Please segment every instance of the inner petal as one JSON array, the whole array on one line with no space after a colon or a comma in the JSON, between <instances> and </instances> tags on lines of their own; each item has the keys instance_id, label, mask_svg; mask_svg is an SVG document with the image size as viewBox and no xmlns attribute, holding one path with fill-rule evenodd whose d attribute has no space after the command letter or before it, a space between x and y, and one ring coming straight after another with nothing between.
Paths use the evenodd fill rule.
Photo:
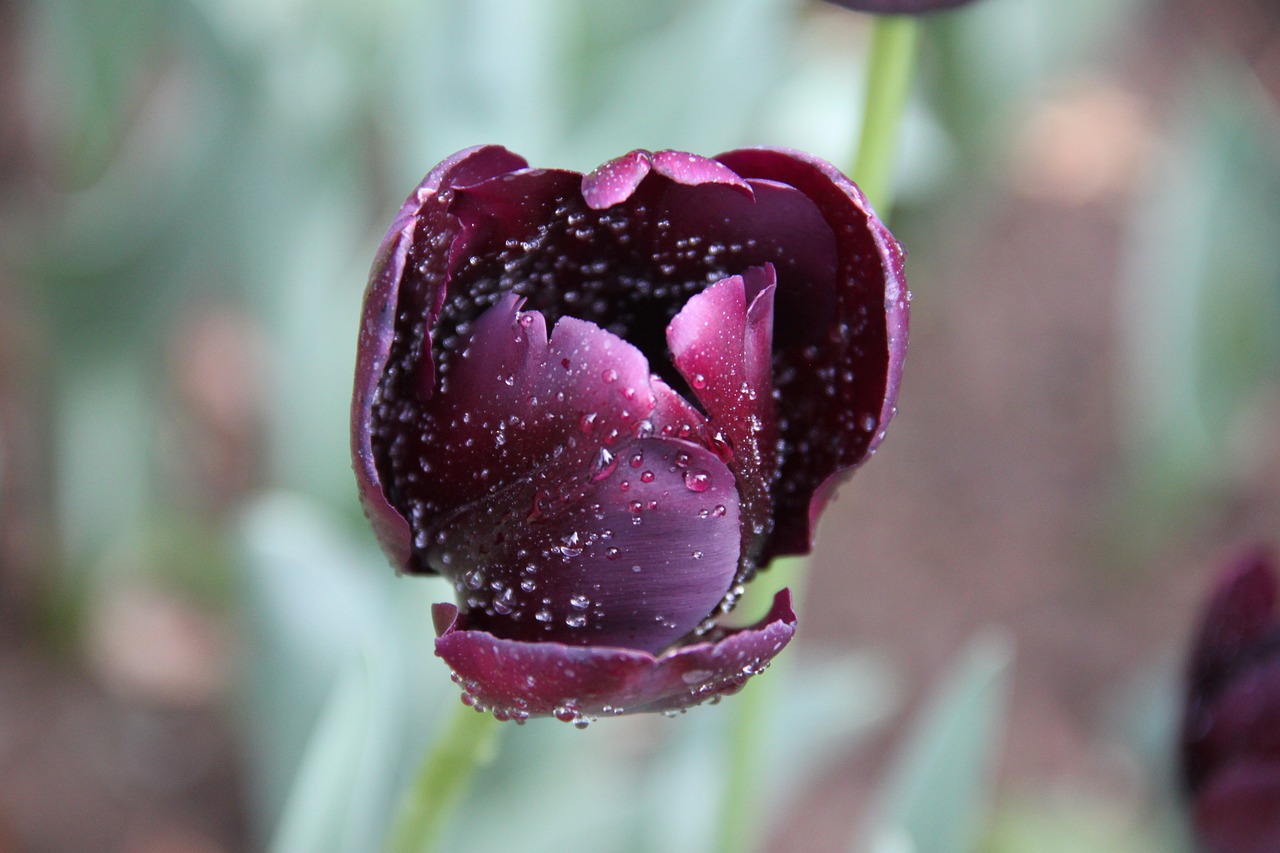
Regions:
<instances>
[{"instance_id":1,"label":"inner petal","mask_svg":"<svg viewBox=\"0 0 1280 853\"><path fill-rule=\"evenodd\" d=\"M468 612L468 626L506 639L555 641L572 645L607 645L656 652L695 630L712 613L733 584L740 556L739 505L734 475L718 457L705 447L677 439L653 437L638 439L612 450L601 448L594 463L576 470L556 463L475 503L446 521L428 556L432 567L451 577Z\"/></svg>"},{"instance_id":2,"label":"inner petal","mask_svg":"<svg viewBox=\"0 0 1280 853\"><path fill-rule=\"evenodd\" d=\"M655 407L647 361L634 347L591 323L563 317L548 339L545 319L536 312L519 312L520 297L509 292L475 322L449 377L442 378L437 393L423 404L420 419L397 424L389 454L401 509L414 533L414 568L422 570L422 552L443 515L546 466L575 472L587 468L605 449L631 439Z\"/></svg>"},{"instance_id":3,"label":"inner petal","mask_svg":"<svg viewBox=\"0 0 1280 853\"><path fill-rule=\"evenodd\" d=\"M744 572L749 573L761 543L771 530L770 488L777 469L777 431L774 413L772 357L773 300L776 280L771 264L721 280L692 298L668 326L667 335L673 360L710 418L707 427L713 447L725 446L741 492Z\"/></svg>"}]
</instances>

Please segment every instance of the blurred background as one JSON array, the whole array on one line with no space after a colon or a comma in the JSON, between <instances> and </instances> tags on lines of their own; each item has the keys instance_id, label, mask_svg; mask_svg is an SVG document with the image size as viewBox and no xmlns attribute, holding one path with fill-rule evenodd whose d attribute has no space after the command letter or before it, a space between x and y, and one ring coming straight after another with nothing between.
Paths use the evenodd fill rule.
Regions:
<instances>
[{"instance_id":1,"label":"blurred background","mask_svg":"<svg viewBox=\"0 0 1280 853\"><path fill-rule=\"evenodd\" d=\"M849 169L858 129L870 18L803 0L0 0L0 814L0 851L375 851L418 759L459 697L432 653L429 603L451 597L443 582L395 579L359 513L346 445L359 301L376 244L402 199L432 165L463 146L499 141L538 165L586 169L637 146L714 153L749 143L803 147ZM897 418L885 445L826 512L807 579L800 636L776 667L739 697L682 716L601 721L583 732L551 720L504 727L502 751L458 810L444 850L711 850L735 703L766 689L770 714L750 789L766 804L749 834L771 851L1171 851L1183 846L1169 759L1182 653L1217 561L1239 542L1280 539L1280 5L1261 0L981 0L925 20L919 70L900 154L893 227L909 250L913 339Z\"/></svg>"}]
</instances>

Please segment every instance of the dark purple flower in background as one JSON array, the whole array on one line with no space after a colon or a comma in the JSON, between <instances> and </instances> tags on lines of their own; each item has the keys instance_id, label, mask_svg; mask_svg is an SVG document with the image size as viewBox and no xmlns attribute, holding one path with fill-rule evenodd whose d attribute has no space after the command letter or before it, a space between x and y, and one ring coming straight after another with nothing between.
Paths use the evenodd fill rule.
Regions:
<instances>
[{"instance_id":1,"label":"dark purple flower in background","mask_svg":"<svg viewBox=\"0 0 1280 853\"><path fill-rule=\"evenodd\" d=\"M460 605L436 605L437 649L466 691L463 698L507 718L554 714L563 718L683 708L736 689L788 643L796 622L785 590L762 623L736 631L714 627L754 573L778 555L807 553L818 515L837 484L875 449L892 414L906 342L907 306L900 248L852 183L829 164L796 151L748 148L711 159L679 152L631 152L587 174L534 168L502 147L486 146L461 151L435 168L411 195L382 242L366 292L352 415L353 451L361 498L382 546L403 573L442 573L454 583Z\"/></svg>"},{"instance_id":2,"label":"dark purple flower in background","mask_svg":"<svg viewBox=\"0 0 1280 853\"><path fill-rule=\"evenodd\" d=\"M965 4L973 0L829 0L827 1L853 10L878 14L916 14L954 8Z\"/></svg>"},{"instance_id":3,"label":"dark purple flower in background","mask_svg":"<svg viewBox=\"0 0 1280 853\"><path fill-rule=\"evenodd\" d=\"M1181 743L1184 782L1193 807L1193 821L1197 835L1207 853L1275 853L1280 850L1280 614L1277 610L1277 580L1273 555L1260 548L1240 556L1227 567L1209 604L1190 661L1188 702Z\"/></svg>"}]
</instances>

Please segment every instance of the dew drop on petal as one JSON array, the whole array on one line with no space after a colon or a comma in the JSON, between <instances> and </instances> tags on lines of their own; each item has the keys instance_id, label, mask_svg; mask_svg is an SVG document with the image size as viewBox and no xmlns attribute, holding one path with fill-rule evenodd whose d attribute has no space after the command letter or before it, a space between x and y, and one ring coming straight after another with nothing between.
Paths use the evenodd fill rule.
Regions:
<instances>
[{"instance_id":1,"label":"dew drop on petal","mask_svg":"<svg viewBox=\"0 0 1280 853\"><path fill-rule=\"evenodd\" d=\"M711 485L711 478L709 473L704 470L698 469L696 470L686 471L684 475L684 483L686 488L692 492L699 493L707 491Z\"/></svg>"},{"instance_id":2,"label":"dew drop on petal","mask_svg":"<svg viewBox=\"0 0 1280 853\"><path fill-rule=\"evenodd\" d=\"M593 465L592 480L597 482L606 478L617 468L617 458L612 452L605 448L601 448Z\"/></svg>"}]
</instances>

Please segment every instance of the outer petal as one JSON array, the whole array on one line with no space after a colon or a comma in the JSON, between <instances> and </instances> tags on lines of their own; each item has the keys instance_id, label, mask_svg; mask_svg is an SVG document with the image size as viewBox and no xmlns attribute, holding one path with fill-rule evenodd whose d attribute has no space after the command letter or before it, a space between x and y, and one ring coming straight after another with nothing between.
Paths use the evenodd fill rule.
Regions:
<instances>
[{"instance_id":1,"label":"outer petal","mask_svg":"<svg viewBox=\"0 0 1280 853\"><path fill-rule=\"evenodd\" d=\"M1189 780L1193 786L1214 775L1218 768L1243 760L1267 760L1280 764L1280 656L1276 656L1239 671L1222 690L1208 702L1197 702L1193 709L1184 746ZM1272 655L1280 651L1273 647ZM1275 806L1280 810L1280 800Z\"/></svg>"},{"instance_id":2,"label":"outer petal","mask_svg":"<svg viewBox=\"0 0 1280 853\"><path fill-rule=\"evenodd\" d=\"M1202 692L1211 691L1248 651L1276 628L1280 618L1276 611L1277 583L1273 556L1265 548L1254 548L1236 557L1224 570L1203 617L1201 630L1194 645L1190 673L1193 689Z\"/></svg>"},{"instance_id":3,"label":"outer petal","mask_svg":"<svg viewBox=\"0 0 1280 853\"><path fill-rule=\"evenodd\" d=\"M500 639L483 631L469 630L465 619L452 604L438 604L433 608L437 629L436 653L451 667L470 701L503 717L556 716L568 720L639 712L680 710L738 690L747 679L763 670L794 634L796 620L787 589L777 594L771 612L755 626L728 633L714 641L694 643L659 656L632 650L600 646L580 647L553 642L531 643Z\"/></svg>"},{"instance_id":4,"label":"outer petal","mask_svg":"<svg viewBox=\"0 0 1280 853\"><path fill-rule=\"evenodd\" d=\"M1280 849L1280 763L1247 763L1234 766L1216 775L1196 800L1194 820L1206 853L1274 853Z\"/></svg>"},{"instance_id":5,"label":"outer petal","mask_svg":"<svg viewBox=\"0 0 1280 853\"><path fill-rule=\"evenodd\" d=\"M806 295L804 302L832 306L826 321L815 326L825 334L806 341L792 328L801 309L793 308L784 271L780 266L776 310L775 380L779 393L780 434L785 448L774 498L776 528L765 550L765 557L808 551L816 519L836 486L876 449L893 414L907 342L908 298L903 275L901 247L874 214L858 187L827 162L795 150L756 148L729 152L717 158L757 185L764 180L792 187L810 200L834 234L835 266L829 293L818 299Z\"/></svg>"},{"instance_id":6,"label":"outer petal","mask_svg":"<svg viewBox=\"0 0 1280 853\"><path fill-rule=\"evenodd\" d=\"M389 501L373 446L374 410L381 402L383 385L398 334L403 345L404 329L397 329L397 316L401 308L401 291L420 215L428 225L444 226L435 201L441 190L476 182L527 165L523 159L498 146L481 146L460 151L434 168L408 198L383 239L376 255L365 294L356 368L351 419L353 465L363 507L385 552L397 568L406 566L411 547L409 527L402 516ZM437 310L448 282L442 278L420 299L414 301ZM434 315L427 314L422 319L428 327Z\"/></svg>"},{"instance_id":7,"label":"outer petal","mask_svg":"<svg viewBox=\"0 0 1280 853\"><path fill-rule=\"evenodd\" d=\"M656 652L690 633L708 617L733 585L740 549L738 498L733 475L713 453L700 446L675 439L652 437L617 446L616 455L606 449L591 468L563 470L558 464L487 497L447 520L428 558L435 568L455 578L459 594L468 605L468 626L509 639L620 647Z\"/></svg>"},{"instance_id":8,"label":"outer petal","mask_svg":"<svg viewBox=\"0 0 1280 853\"><path fill-rule=\"evenodd\" d=\"M1270 553L1258 547L1240 555L1226 567L1206 610L1192 653L1188 676L1188 700L1181 741L1184 778L1189 789L1194 792L1215 769L1238 754L1269 754L1280 758L1280 731L1274 722L1280 718L1280 623L1276 612L1277 584Z\"/></svg>"},{"instance_id":9,"label":"outer petal","mask_svg":"<svg viewBox=\"0 0 1280 853\"><path fill-rule=\"evenodd\" d=\"M776 278L772 265L719 281L690 299L668 327L668 341L676 365L711 418L709 429L726 451L741 492L744 570L752 570L759 545L771 527L770 487L776 472L777 431L774 409L772 373L772 335L774 295Z\"/></svg>"}]
</instances>

